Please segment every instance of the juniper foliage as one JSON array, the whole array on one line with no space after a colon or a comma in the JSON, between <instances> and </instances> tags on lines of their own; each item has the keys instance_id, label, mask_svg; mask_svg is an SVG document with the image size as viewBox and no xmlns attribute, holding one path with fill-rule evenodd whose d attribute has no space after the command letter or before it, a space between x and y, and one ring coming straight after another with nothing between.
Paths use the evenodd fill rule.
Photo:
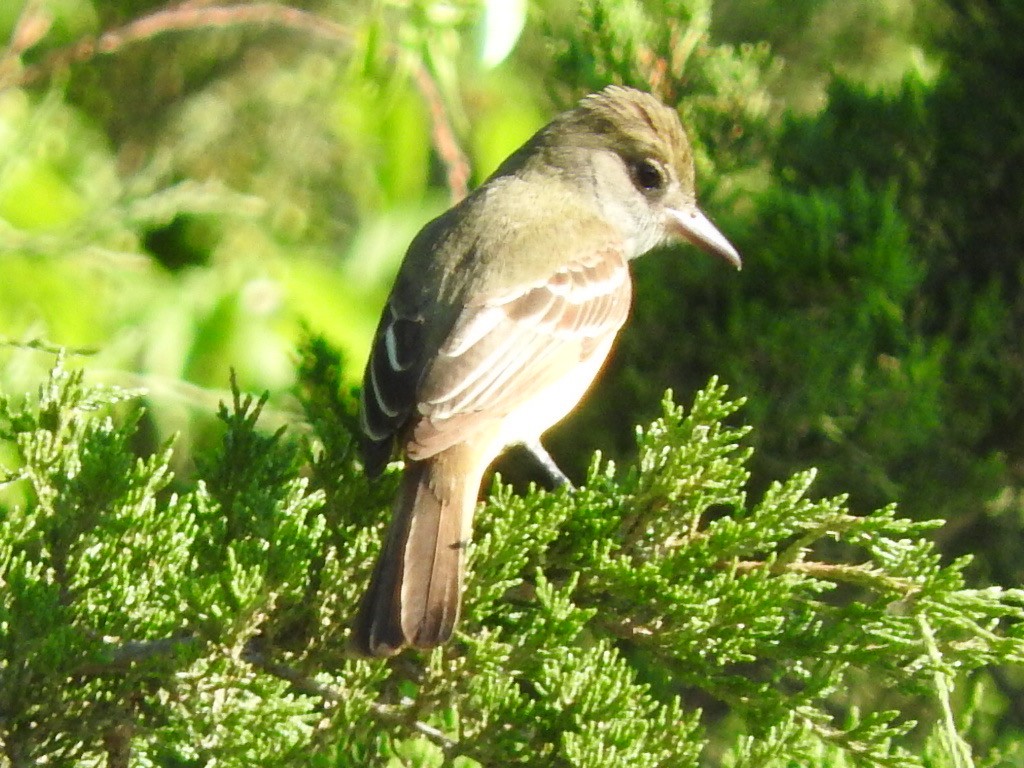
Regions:
<instances>
[{"instance_id":1,"label":"juniper foliage","mask_svg":"<svg viewBox=\"0 0 1024 768\"><path fill-rule=\"evenodd\" d=\"M737 425L738 402L714 379L685 410L666 394L661 418L637 433L638 461L621 469L595 455L583 488L517 494L496 479L476 527L462 628L454 644L428 654L408 653L388 663L351 659L345 653L348 622L379 545L394 472L377 485L364 480L354 448L354 397L340 386L338 361L321 341L305 347L299 396L311 431L295 426L271 432L259 428L264 401L238 394L222 409L220 446L199 460L194 477L171 478L172 445L141 459L131 449L140 410L134 392L93 384L61 355L35 396L0 396L0 431L5 465L0 500L0 735L7 765L58 762L157 765L407 765L740 766L810 765L971 766L971 699L962 695L989 666L1024 661L1024 591L971 588L963 582L965 559L943 564L928 536L937 523L910 522L889 507L861 517L849 513L844 498L814 498L811 470L774 484L758 499L747 498L747 428ZM855 693L866 675L874 698Z\"/></svg>"}]
</instances>

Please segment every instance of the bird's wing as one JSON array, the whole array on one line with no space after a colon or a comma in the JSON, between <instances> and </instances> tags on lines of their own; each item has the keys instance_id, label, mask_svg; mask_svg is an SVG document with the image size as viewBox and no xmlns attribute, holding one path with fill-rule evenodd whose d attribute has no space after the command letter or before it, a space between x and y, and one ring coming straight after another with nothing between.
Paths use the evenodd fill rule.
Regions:
<instances>
[{"instance_id":1,"label":"bird's wing","mask_svg":"<svg viewBox=\"0 0 1024 768\"><path fill-rule=\"evenodd\" d=\"M604 248L568 261L545 278L496 296L484 297L464 307L446 338L428 364L416 395L417 406L406 450L417 458L425 458L468 438L486 425L493 424L569 375L572 369L607 351L628 314L632 293L627 261L619 248Z\"/></svg>"},{"instance_id":2,"label":"bird's wing","mask_svg":"<svg viewBox=\"0 0 1024 768\"><path fill-rule=\"evenodd\" d=\"M607 247L568 260L547 276L498 295L478 297L463 307L437 344L424 313L399 309L400 302L390 301L381 319L365 372L362 399L362 424L365 436L364 453L369 474L377 475L391 457L396 437L407 440L418 458L424 458L472 436L478 430L500 419L596 354L604 354L628 315L632 294L627 261L620 249Z\"/></svg>"},{"instance_id":3,"label":"bird's wing","mask_svg":"<svg viewBox=\"0 0 1024 768\"><path fill-rule=\"evenodd\" d=\"M364 374L360 413L363 440L361 446L367 473L372 477L378 476L392 456L397 436L416 409L418 388L429 351L427 343L429 329L424 314L415 310L403 312L393 295L385 307L376 332Z\"/></svg>"}]
</instances>

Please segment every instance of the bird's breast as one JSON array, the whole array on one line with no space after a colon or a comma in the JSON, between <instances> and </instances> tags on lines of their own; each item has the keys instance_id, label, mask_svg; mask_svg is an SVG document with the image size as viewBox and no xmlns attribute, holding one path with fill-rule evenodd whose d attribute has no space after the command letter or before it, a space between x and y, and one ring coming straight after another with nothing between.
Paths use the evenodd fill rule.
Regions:
<instances>
[{"instance_id":1,"label":"bird's breast","mask_svg":"<svg viewBox=\"0 0 1024 768\"><path fill-rule=\"evenodd\" d=\"M615 337L612 335L598 343L581 362L568 370L564 375L519 404L502 420L489 451L490 458L495 458L509 446L535 440L560 421L575 408L594 381L609 355Z\"/></svg>"}]
</instances>

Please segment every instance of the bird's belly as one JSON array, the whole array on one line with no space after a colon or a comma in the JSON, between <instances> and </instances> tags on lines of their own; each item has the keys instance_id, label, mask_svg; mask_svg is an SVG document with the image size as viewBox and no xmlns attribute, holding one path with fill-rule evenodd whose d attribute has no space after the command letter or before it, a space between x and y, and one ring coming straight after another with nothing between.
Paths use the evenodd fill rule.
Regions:
<instances>
[{"instance_id":1,"label":"bird's belly","mask_svg":"<svg viewBox=\"0 0 1024 768\"><path fill-rule=\"evenodd\" d=\"M517 406L502 420L490 453L492 459L509 446L538 439L543 433L560 421L577 405L593 382L608 356L614 339L610 339L592 351L588 357L535 395Z\"/></svg>"}]
</instances>

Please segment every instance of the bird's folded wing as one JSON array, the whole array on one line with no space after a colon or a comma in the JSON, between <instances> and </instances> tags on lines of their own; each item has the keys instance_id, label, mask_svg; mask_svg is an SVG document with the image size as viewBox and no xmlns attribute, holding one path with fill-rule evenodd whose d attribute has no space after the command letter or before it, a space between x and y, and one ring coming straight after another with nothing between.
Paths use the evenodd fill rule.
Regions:
<instances>
[{"instance_id":1,"label":"bird's folded wing","mask_svg":"<svg viewBox=\"0 0 1024 768\"><path fill-rule=\"evenodd\" d=\"M421 459L471 437L475 431L498 420L568 376L576 368L596 354L606 354L609 344L626 320L631 302L631 286L627 262L620 250L608 248L565 263L545 280L523 285L497 296L483 297L465 307L433 359L428 362L416 396L416 413L413 417L410 448Z\"/></svg>"}]
</instances>

